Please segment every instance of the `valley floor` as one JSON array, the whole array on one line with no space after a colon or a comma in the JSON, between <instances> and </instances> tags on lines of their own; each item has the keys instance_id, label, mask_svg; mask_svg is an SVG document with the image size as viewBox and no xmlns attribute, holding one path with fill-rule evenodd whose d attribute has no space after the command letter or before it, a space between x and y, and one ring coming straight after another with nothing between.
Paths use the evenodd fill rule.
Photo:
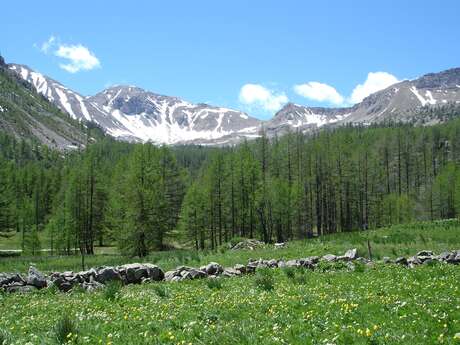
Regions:
<instances>
[{"instance_id":1,"label":"valley floor","mask_svg":"<svg viewBox=\"0 0 460 345\"><path fill-rule=\"evenodd\" d=\"M0 334L8 333L12 344L55 344L56 325L63 315L68 315L76 328L68 338L68 343L127 345L152 344L425 344L460 344L460 266L442 264L422 265L412 269L397 265L377 263L351 272L339 266L331 270L273 269L273 285L262 283L258 274L237 278L219 279L219 283L209 283L212 279L124 286L110 295L107 290L85 293L79 290L66 294L47 289L29 294L0 294ZM419 250L427 249L439 252L448 249L460 249L460 223L455 220L440 222L395 226L387 229L334 235L321 238L290 243L286 248L274 250L272 246L256 250L224 251L213 253L199 253L188 251L156 253L145 260L155 263L166 270L181 264L196 266L213 260L225 266L246 262L248 258L296 258L328 253L341 254L347 249L357 247L361 255L367 256L367 239L369 239L375 259L415 254ZM42 258L34 258L37 268L44 270L78 269L78 258ZM0 271L25 270L31 258L0 259ZM134 260L127 258L106 255L93 257L91 264L115 264Z\"/></svg>"},{"instance_id":2,"label":"valley floor","mask_svg":"<svg viewBox=\"0 0 460 345\"><path fill-rule=\"evenodd\" d=\"M54 344L54 326L63 315L69 315L79 330L69 337L70 343L89 344L266 344L452 344L460 342L460 292L459 288L460 272L458 266L444 265L409 269L398 266L377 266L362 272L324 272L298 271L295 277L290 277L281 270L275 270L273 291L266 291L255 286L255 275L238 278L224 279L220 288L211 289L205 280L149 284L123 287L117 300L108 300L103 292L88 293L76 292L65 294L42 291L29 295L14 294L0 297L2 308L0 326L12 334L13 344Z\"/></svg>"}]
</instances>

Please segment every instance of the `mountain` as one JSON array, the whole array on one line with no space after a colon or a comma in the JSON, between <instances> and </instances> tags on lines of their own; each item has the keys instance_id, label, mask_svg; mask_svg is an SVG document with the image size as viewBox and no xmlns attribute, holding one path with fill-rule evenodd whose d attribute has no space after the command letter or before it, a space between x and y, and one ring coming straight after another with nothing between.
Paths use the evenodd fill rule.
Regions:
<instances>
[{"instance_id":1,"label":"mountain","mask_svg":"<svg viewBox=\"0 0 460 345\"><path fill-rule=\"evenodd\" d=\"M11 72L0 55L0 130L10 134L19 139L25 139L44 144L57 149L62 150L72 149L84 146L86 142L85 128L77 121L70 119L68 115L49 102L39 94L36 91L30 84L18 77L16 73Z\"/></svg>"},{"instance_id":2,"label":"mountain","mask_svg":"<svg viewBox=\"0 0 460 345\"><path fill-rule=\"evenodd\" d=\"M347 118L351 113L351 108L335 108L313 107L308 107L292 103L288 103L279 111L275 115L265 126L268 134L272 133L281 134L293 129L297 130L306 131L321 127L327 125L340 122Z\"/></svg>"},{"instance_id":3,"label":"mountain","mask_svg":"<svg viewBox=\"0 0 460 345\"><path fill-rule=\"evenodd\" d=\"M431 73L413 80L405 80L370 95L361 102L349 107L338 108L310 107L289 103L277 112L273 118L268 121L258 120L240 111L203 104L194 104L175 97L161 95L133 86L117 86L111 87L93 96L85 97L69 89L58 82L35 71L24 65L11 64L7 67L33 86L35 90L75 120L93 122L110 135L121 140L174 144L190 143L208 145L222 145L236 143L246 138L257 138L262 125L270 136L282 134L290 130L311 131L324 126L338 126L351 123L368 125L390 121L397 122L412 122L416 124L431 124L446 120L442 117L435 116L425 109L441 109L445 106L458 106L460 102L460 67L437 73Z\"/></svg>"},{"instance_id":4,"label":"mountain","mask_svg":"<svg viewBox=\"0 0 460 345\"><path fill-rule=\"evenodd\" d=\"M180 143L211 143L219 140L222 144L231 142L244 137L252 137L258 133L260 121L240 111L203 104L194 104L175 97L165 96L150 92L134 86L115 86L107 89L91 97L85 97L67 88L54 80L34 71L23 65L10 64L9 68L34 86L36 90L73 118L79 120L87 120L95 123L105 130L107 134L122 140L133 141L151 141L155 143L175 144Z\"/></svg>"},{"instance_id":5,"label":"mountain","mask_svg":"<svg viewBox=\"0 0 460 345\"><path fill-rule=\"evenodd\" d=\"M397 122L413 122L423 124L432 124L440 121L439 117L431 117L424 108L441 109L447 105L456 106L460 103L460 68L455 68L438 73L431 73L413 80L406 80L395 84L385 89L372 94L367 97L361 102L351 107L337 108L327 108L309 107L292 104L285 105L267 124L267 128L273 132L283 132L288 128L306 130L332 124L341 125L350 123L366 125L390 121ZM420 118L421 112L425 116Z\"/></svg>"}]
</instances>

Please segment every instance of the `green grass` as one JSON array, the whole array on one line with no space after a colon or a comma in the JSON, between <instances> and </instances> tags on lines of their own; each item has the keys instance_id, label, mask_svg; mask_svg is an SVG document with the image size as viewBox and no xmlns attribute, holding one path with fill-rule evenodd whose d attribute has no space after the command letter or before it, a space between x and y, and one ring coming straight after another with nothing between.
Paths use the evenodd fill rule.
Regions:
<instances>
[{"instance_id":1,"label":"green grass","mask_svg":"<svg viewBox=\"0 0 460 345\"><path fill-rule=\"evenodd\" d=\"M295 283L280 269L273 270L274 288L269 290L257 288L257 275L226 279L221 289L210 289L206 280L187 281L178 283L159 283L166 286L169 294L158 296L158 283L125 286L120 291L120 297L115 301L106 301L103 291L88 293L52 294L43 291L27 295L0 295L0 304L6 312L0 313L0 325L11 334L14 344L56 344L56 327L64 315L69 315L73 329L78 329L77 337L72 343L85 344L139 345L144 344L373 344L458 344L454 337L460 330L460 268L452 265L424 266L412 269L396 266L378 266L360 273L341 271L323 273L308 271L294 274L307 276L301 283Z\"/></svg>"},{"instance_id":2,"label":"green grass","mask_svg":"<svg viewBox=\"0 0 460 345\"><path fill-rule=\"evenodd\" d=\"M340 233L307 240L289 242L286 248L275 250L270 246L252 251L248 250L231 251L233 250L199 252L192 250L177 250L153 253L145 259L125 257L115 254L102 254L86 257L86 267L94 267L104 265L117 265L129 262L142 261L157 264L162 268L166 270L174 268L180 265L199 266L214 261L226 266L232 266L237 263L246 263L249 258L281 258L285 259L300 258L313 255L323 255L327 253L338 254L344 253L348 249L356 247L361 256L368 256L367 239L371 244L373 259L380 259L385 256L394 257L412 255L421 250L429 249L438 252L451 249L460 249L460 222L455 220L432 222L422 222L404 225L399 225L381 229L363 232ZM43 255L38 257L28 257L0 258L0 272L9 272L13 271L26 272L31 263L35 264L38 268L44 271L57 271L72 270L77 271L81 269L80 258L76 256L69 256L49 257Z\"/></svg>"},{"instance_id":3,"label":"green grass","mask_svg":"<svg viewBox=\"0 0 460 345\"><path fill-rule=\"evenodd\" d=\"M377 264L372 267L362 266L350 273L346 266L333 263L322 265L319 270L291 269L260 270L255 274L234 278L212 280L208 279L170 283L156 283L113 287L88 294L79 290L64 294L51 289L27 294L0 294L0 321L0 334L12 344L58 344L63 342L77 344L133 345L152 344L343 344L460 344L456 336L460 331L460 266L443 264L425 265L412 269L394 265ZM328 253L341 253L354 246L366 255L367 239L371 242L374 257L409 255L423 249L429 249L439 252L448 249L460 249L460 223L452 220L443 222L410 224L374 231L333 235L315 239L289 243L287 248L275 250L271 246L253 251L235 251L198 253L194 251L178 251L155 253L145 260L156 263L166 270L181 264L196 266L213 260L227 266L243 262L250 258L297 258ZM79 257L42 258L12 258L0 260L0 271L25 270L32 259L41 270L79 269ZM134 260L116 255L97 255L87 259L88 265L117 264Z\"/></svg>"}]
</instances>

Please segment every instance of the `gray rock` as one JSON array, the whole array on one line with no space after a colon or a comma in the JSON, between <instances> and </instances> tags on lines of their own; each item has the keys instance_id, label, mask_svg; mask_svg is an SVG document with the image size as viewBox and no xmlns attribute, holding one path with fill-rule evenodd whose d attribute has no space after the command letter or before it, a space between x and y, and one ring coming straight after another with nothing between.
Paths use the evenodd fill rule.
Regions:
<instances>
[{"instance_id":1,"label":"gray rock","mask_svg":"<svg viewBox=\"0 0 460 345\"><path fill-rule=\"evenodd\" d=\"M358 253L356 248L351 249L347 250L343 256L345 259L350 260L354 260L358 258Z\"/></svg>"},{"instance_id":2,"label":"gray rock","mask_svg":"<svg viewBox=\"0 0 460 345\"><path fill-rule=\"evenodd\" d=\"M275 243L274 246L275 249L280 249L286 247L286 243L284 242L280 242L282 243Z\"/></svg>"},{"instance_id":3,"label":"gray rock","mask_svg":"<svg viewBox=\"0 0 460 345\"><path fill-rule=\"evenodd\" d=\"M22 285L19 283L13 283L13 284L6 286L6 291L10 293L27 293L32 292L37 290L37 287L30 285Z\"/></svg>"},{"instance_id":4,"label":"gray rock","mask_svg":"<svg viewBox=\"0 0 460 345\"><path fill-rule=\"evenodd\" d=\"M3 286L5 286L14 283L18 283L25 284L25 280L23 279L21 275L17 274L0 274L0 287Z\"/></svg>"},{"instance_id":5,"label":"gray rock","mask_svg":"<svg viewBox=\"0 0 460 345\"><path fill-rule=\"evenodd\" d=\"M278 267L278 261L276 259L273 259L269 260L266 264L267 266L271 268L275 268Z\"/></svg>"},{"instance_id":6,"label":"gray rock","mask_svg":"<svg viewBox=\"0 0 460 345\"><path fill-rule=\"evenodd\" d=\"M155 265L147 263L143 265L148 268L148 276L151 280L156 281L160 281L164 279L164 272L156 265Z\"/></svg>"},{"instance_id":7,"label":"gray rock","mask_svg":"<svg viewBox=\"0 0 460 345\"><path fill-rule=\"evenodd\" d=\"M416 256L420 257L421 256L426 256L430 257L434 256L434 255L433 251L423 250L425 251L422 251L418 252Z\"/></svg>"},{"instance_id":8,"label":"gray rock","mask_svg":"<svg viewBox=\"0 0 460 345\"><path fill-rule=\"evenodd\" d=\"M383 261L382 259L383 263L385 263L386 264L391 263L391 258L389 257L383 257Z\"/></svg>"},{"instance_id":9,"label":"gray rock","mask_svg":"<svg viewBox=\"0 0 460 345\"><path fill-rule=\"evenodd\" d=\"M264 243L260 241L253 239L248 239L237 243L234 247L233 245L232 250L239 250L244 249L249 250L253 250L257 248L265 246L264 245Z\"/></svg>"},{"instance_id":10,"label":"gray rock","mask_svg":"<svg viewBox=\"0 0 460 345\"><path fill-rule=\"evenodd\" d=\"M332 262L337 260L337 256L332 254L327 254L323 256L322 259L329 262Z\"/></svg>"},{"instance_id":11,"label":"gray rock","mask_svg":"<svg viewBox=\"0 0 460 345\"><path fill-rule=\"evenodd\" d=\"M299 259L298 262L300 265L301 266L307 268L314 268L314 264L312 260L309 258L301 258L303 259Z\"/></svg>"},{"instance_id":12,"label":"gray rock","mask_svg":"<svg viewBox=\"0 0 460 345\"><path fill-rule=\"evenodd\" d=\"M104 285L95 281L93 282L85 282L81 284L81 286L85 291L90 292L98 290L104 288Z\"/></svg>"},{"instance_id":13,"label":"gray rock","mask_svg":"<svg viewBox=\"0 0 460 345\"><path fill-rule=\"evenodd\" d=\"M234 267L234 269L238 271L242 274L246 273L247 271L246 266L245 266L241 264L236 264Z\"/></svg>"},{"instance_id":14,"label":"gray rock","mask_svg":"<svg viewBox=\"0 0 460 345\"><path fill-rule=\"evenodd\" d=\"M47 285L46 277L33 266L29 267L28 275L26 280L28 285L34 286L35 287L39 289L45 288Z\"/></svg>"},{"instance_id":15,"label":"gray rock","mask_svg":"<svg viewBox=\"0 0 460 345\"><path fill-rule=\"evenodd\" d=\"M181 273L175 270L170 270L172 271L167 271L164 275L164 280L167 281L173 281L171 280L180 274Z\"/></svg>"},{"instance_id":16,"label":"gray rock","mask_svg":"<svg viewBox=\"0 0 460 345\"><path fill-rule=\"evenodd\" d=\"M140 284L143 278L148 278L149 276L149 269L145 266L141 264L137 263L132 263L134 264L129 264L123 265L118 267L118 271L121 275L125 277L126 283L131 284Z\"/></svg>"},{"instance_id":17,"label":"gray rock","mask_svg":"<svg viewBox=\"0 0 460 345\"><path fill-rule=\"evenodd\" d=\"M222 274L222 276L227 277L232 277L241 275L241 272L233 268L229 267L230 268L225 268Z\"/></svg>"},{"instance_id":18,"label":"gray rock","mask_svg":"<svg viewBox=\"0 0 460 345\"><path fill-rule=\"evenodd\" d=\"M409 266L413 266L422 264L422 261L416 256L412 256L407 259L407 262Z\"/></svg>"},{"instance_id":19,"label":"gray rock","mask_svg":"<svg viewBox=\"0 0 460 345\"><path fill-rule=\"evenodd\" d=\"M220 264L213 262L212 262L207 265L206 266L204 271L209 275L217 275L223 272L223 268Z\"/></svg>"},{"instance_id":20,"label":"gray rock","mask_svg":"<svg viewBox=\"0 0 460 345\"><path fill-rule=\"evenodd\" d=\"M115 268L111 267L104 267L100 269L97 271L96 281L100 283L105 284L111 281L122 281L122 278L120 274Z\"/></svg>"},{"instance_id":21,"label":"gray rock","mask_svg":"<svg viewBox=\"0 0 460 345\"><path fill-rule=\"evenodd\" d=\"M406 258L404 257L399 257L395 260L395 264L398 264L406 266L408 265L408 262Z\"/></svg>"},{"instance_id":22,"label":"gray rock","mask_svg":"<svg viewBox=\"0 0 460 345\"><path fill-rule=\"evenodd\" d=\"M286 267L300 267L300 265L299 261L294 259L295 260L288 260L286 263Z\"/></svg>"}]
</instances>

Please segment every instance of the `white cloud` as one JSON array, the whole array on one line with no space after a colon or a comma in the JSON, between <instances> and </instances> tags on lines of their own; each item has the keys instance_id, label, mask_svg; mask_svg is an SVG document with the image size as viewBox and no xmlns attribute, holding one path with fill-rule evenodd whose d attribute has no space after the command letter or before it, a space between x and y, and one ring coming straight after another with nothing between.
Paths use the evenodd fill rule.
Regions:
<instances>
[{"instance_id":1,"label":"white cloud","mask_svg":"<svg viewBox=\"0 0 460 345\"><path fill-rule=\"evenodd\" d=\"M59 57L70 60L68 64L60 64L60 67L67 71L71 73L75 73L81 70L91 70L100 67L100 62L96 56L86 47L80 44L76 45L60 45L54 54Z\"/></svg>"},{"instance_id":2,"label":"white cloud","mask_svg":"<svg viewBox=\"0 0 460 345\"><path fill-rule=\"evenodd\" d=\"M370 72L367 77L366 81L362 84L358 84L354 89L350 97L349 101L354 104L362 101L363 99L371 94L386 88L400 81L393 75L389 73L385 72Z\"/></svg>"},{"instance_id":3,"label":"white cloud","mask_svg":"<svg viewBox=\"0 0 460 345\"><path fill-rule=\"evenodd\" d=\"M337 105L344 104L344 97L339 94L335 88L327 84L322 83L318 82L308 82L308 83L296 85L294 87L294 91L298 94L306 98L321 102L328 102Z\"/></svg>"},{"instance_id":4,"label":"white cloud","mask_svg":"<svg viewBox=\"0 0 460 345\"><path fill-rule=\"evenodd\" d=\"M41 44L40 49L43 53L47 54L50 48L55 44L56 38L54 36L50 36L46 41Z\"/></svg>"},{"instance_id":5,"label":"white cloud","mask_svg":"<svg viewBox=\"0 0 460 345\"><path fill-rule=\"evenodd\" d=\"M288 97L283 93L277 93L259 84L245 84L240 91L239 98L240 102L247 105L261 107L263 110L273 112L279 110L283 105L289 101Z\"/></svg>"},{"instance_id":6,"label":"white cloud","mask_svg":"<svg viewBox=\"0 0 460 345\"><path fill-rule=\"evenodd\" d=\"M294 91L299 95L312 100L320 102L327 102L336 105L346 106L346 105L358 103L371 94L384 89L400 81L392 74L385 72L369 72L366 80L362 84L358 84L353 90L351 96L347 98L342 95L333 87L327 84L316 82L309 82L304 84L294 85Z\"/></svg>"},{"instance_id":7,"label":"white cloud","mask_svg":"<svg viewBox=\"0 0 460 345\"><path fill-rule=\"evenodd\" d=\"M56 56L68 60L67 64L62 62L59 66L70 73L75 73L82 70L91 70L100 67L100 62L96 56L86 47L80 44L73 45L71 44L62 44L58 38L54 36L50 36L47 40L40 45L39 50L45 54L52 52Z\"/></svg>"}]
</instances>

